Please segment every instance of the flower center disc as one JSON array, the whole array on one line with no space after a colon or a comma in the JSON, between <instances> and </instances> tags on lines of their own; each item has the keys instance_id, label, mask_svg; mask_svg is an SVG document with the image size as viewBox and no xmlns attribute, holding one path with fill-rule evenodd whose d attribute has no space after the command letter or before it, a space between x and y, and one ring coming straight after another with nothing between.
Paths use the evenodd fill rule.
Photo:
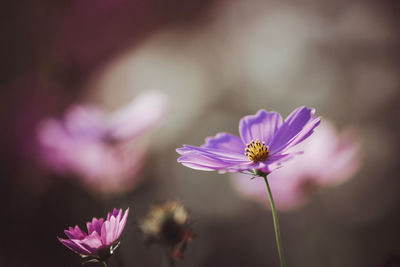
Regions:
<instances>
[{"instance_id":1,"label":"flower center disc","mask_svg":"<svg viewBox=\"0 0 400 267\"><path fill-rule=\"evenodd\" d=\"M249 159L250 160L255 163L260 161L264 161L268 158L269 154L269 150L268 145L267 147L263 141L262 144L258 138L256 141L252 140L249 144L246 145L245 154Z\"/></svg>"}]
</instances>

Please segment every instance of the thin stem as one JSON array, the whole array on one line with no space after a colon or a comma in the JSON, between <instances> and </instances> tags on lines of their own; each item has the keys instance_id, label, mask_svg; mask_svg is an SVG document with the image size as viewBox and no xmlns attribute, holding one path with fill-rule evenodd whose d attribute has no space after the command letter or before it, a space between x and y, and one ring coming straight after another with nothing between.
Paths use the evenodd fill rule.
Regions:
<instances>
[{"instance_id":1,"label":"thin stem","mask_svg":"<svg viewBox=\"0 0 400 267\"><path fill-rule=\"evenodd\" d=\"M278 219L277 213L271 190L268 181L266 173L265 175L262 175L266 184L266 186L268 191L268 195L270 202L273 218L274 227L276 240L277 246L280 262L280 266L282 267L286 266L285 265L283 250L280 234L279 224Z\"/></svg>"},{"instance_id":2,"label":"thin stem","mask_svg":"<svg viewBox=\"0 0 400 267\"><path fill-rule=\"evenodd\" d=\"M105 267L108 267L108 265L107 261L103 261L102 263L103 263Z\"/></svg>"},{"instance_id":3,"label":"thin stem","mask_svg":"<svg viewBox=\"0 0 400 267\"><path fill-rule=\"evenodd\" d=\"M164 250L165 260L165 264L163 264L167 267L174 267L174 263L175 263L173 258L171 256L171 251L169 247L167 246L165 246Z\"/></svg>"}]
</instances>

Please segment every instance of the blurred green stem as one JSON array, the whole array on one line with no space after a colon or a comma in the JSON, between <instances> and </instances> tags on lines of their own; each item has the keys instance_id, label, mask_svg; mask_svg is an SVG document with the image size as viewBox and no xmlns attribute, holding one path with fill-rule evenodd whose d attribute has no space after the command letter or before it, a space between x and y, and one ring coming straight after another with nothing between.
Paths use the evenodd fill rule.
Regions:
<instances>
[{"instance_id":1,"label":"blurred green stem","mask_svg":"<svg viewBox=\"0 0 400 267\"><path fill-rule=\"evenodd\" d=\"M174 260L171 256L171 248L170 250L169 246L165 246L164 250L165 260L165 266L168 267L174 267Z\"/></svg>"},{"instance_id":2,"label":"blurred green stem","mask_svg":"<svg viewBox=\"0 0 400 267\"><path fill-rule=\"evenodd\" d=\"M107 267L108 267L108 265L107 261L103 261L104 266Z\"/></svg>"},{"instance_id":3,"label":"blurred green stem","mask_svg":"<svg viewBox=\"0 0 400 267\"><path fill-rule=\"evenodd\" d=\"M282 243L281 241L279 225L276 208L275 209L275 205L270 187L268 182L267 175L268 174L262 174L264 175L260 175L264 178L268 192L268 195L270 202L273 218L274 227L276 240L277 246L280 262L280 266L283 267L285 266Z\"/></svg>"}]
</instances>

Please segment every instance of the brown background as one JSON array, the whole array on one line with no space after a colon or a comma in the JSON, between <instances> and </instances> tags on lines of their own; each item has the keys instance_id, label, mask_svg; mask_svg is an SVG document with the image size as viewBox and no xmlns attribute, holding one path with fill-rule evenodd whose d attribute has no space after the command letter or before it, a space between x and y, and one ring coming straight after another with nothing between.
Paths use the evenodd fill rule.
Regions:
<instances>
[{"instance_id":1,"label":"brown background","mask_svg":"<svg viewBox=\"0 0 400 267\"><path fill-rule=\"evenodd\" d=\"M363 165L355 177L341 186L318 192L307 205L296 211L279 213L288 266L400 266L399 166L400 96L398 15L400 10L398 1L328 1L304 0L287 2L275 1L216 1L63 0L59 1L14 1L1 3L2 39L0 43L1 67L1 180L0 190L2 203L0 255L0 266L79 266L80 259L60 244L56 238L68 225L83 224L94 216L102 216L114 207L132 207L122 241L122 246L109 266L161 266L161 251L154 246L147 250L142 243L143 238L137 227L137 221L144 216L153 201L180 198L191 211L197 238L189 247L184 260L178 266L278 266L270 211L259 205L240 199L233 190L227 175L192 170L176 164L175 148L185 144L201 144L204 137L223 131L237 133L238 119L261 108L278 111L285 116L298 105L315 106L318 114L335 122L339 127L350 125L357 126L363 140ZM139 92L157 88L169 96L172 108L165 122L152 134L150 155L144 172L145 184L125 194L104 198L90 194L73 180L56 177L40 169L35 142L35 125L44 116L59 116L72 102L87 101L111 110L125 103Z\"/></svg>"}]
</instances>

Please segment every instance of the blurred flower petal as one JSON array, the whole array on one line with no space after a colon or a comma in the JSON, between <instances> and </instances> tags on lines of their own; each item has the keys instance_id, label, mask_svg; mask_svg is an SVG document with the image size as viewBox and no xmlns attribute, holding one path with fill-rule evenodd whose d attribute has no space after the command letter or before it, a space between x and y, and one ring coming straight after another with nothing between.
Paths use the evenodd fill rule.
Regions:
<instances>
[{"instance_id":1,"label":"blurred flower petal","mask_svg":"<svg viewBox=\"0 0 400 267\"><path fill-rule=\"evenodd\" d=\"M137 137L150 129L160 122L161 119L165 116L167 108L167 102L165 94L155 91L147 92L140 95L129 104L111 114L107 121L106 126L108 130L107 136L112 140L123 141Z\"/></svg>"}]
</instances>

